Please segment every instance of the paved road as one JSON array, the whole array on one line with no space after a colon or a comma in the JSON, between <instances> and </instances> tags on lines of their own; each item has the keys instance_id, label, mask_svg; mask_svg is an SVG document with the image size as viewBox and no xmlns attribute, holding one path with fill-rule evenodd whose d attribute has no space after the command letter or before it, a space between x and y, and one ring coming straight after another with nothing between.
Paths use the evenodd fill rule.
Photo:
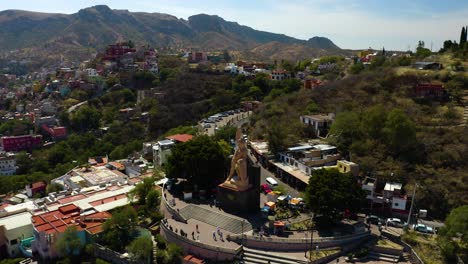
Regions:
<instances>
[{"instance_id":1,"label":"paved road","mask_svg":"<svg viewBox=\"0 0 468 264\"><path fill-rule=\"evenodd\" d=\"M287 184L283 182L272 173L266 169L261 166L260 165L261 171L261 184L266 183L266 178L269 177L270 177L276 180L279 184L284 186L289 195L290 195L293 197L298 197L299 195L299 191L298 191L292 187ZM248 151L249 158L254 162L256 162L256 158L249 152Z\"/></svg>"}]
</instances>

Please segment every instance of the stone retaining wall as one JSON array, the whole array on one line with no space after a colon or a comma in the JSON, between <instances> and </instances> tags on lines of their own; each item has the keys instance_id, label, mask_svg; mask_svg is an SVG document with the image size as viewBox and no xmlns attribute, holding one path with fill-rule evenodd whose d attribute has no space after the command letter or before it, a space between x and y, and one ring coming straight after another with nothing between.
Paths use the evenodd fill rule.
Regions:
<instances>
[{"instance_id":1,"label":"stone retaining wall","mask_svg":"<svg viewBox=\"0 0 468 264\"><path fill-rule=\"evenodd\" d=\"M165 192L166 191L165 184L163 184L162 188L162 192L163 202L165 207L172 216L173 218L174 219L180 222L187 223L187 219L186 219L176 210L171 206L167 200Z\"/></svg>"},{"instance_id":2,"label":"stone retaining wall","mask_svg":"<svg viewBox=\"0 0 468 264\"><path fill-rule=\"evenodd\" d=\"M400 237L385 231L382 231L382 236L388 239L393 242L394 242L404 247L404 251L409 253L410 254L410 258L414 261L415 264L424 264L424 262L422 260L413 249L410 245L403 241L402 241Z\"/></svg>"},{"instance_id":3,"label":"stone retaining wall","mask_svg":"<svg viewBox=\"0 0 468 264\"><path fill-rule=\"evenodd\" d=\"M220 261L228 261L233 260L241 253L242 247L240 246L235 249L219 247L208 245L195 241L186 238L172 231L163 223L161 226L161 234L168 242L175 243L183 248L185 254L189 254L194 255L213 260Z\"/></svg>"},{"instance_id":4,"label":"stone retaining wall","mask_svg":"<svg viewBox=\"0 0 468 264\"><path fill-rule=\"evenodd\" d=\"M123 257L121 254L101 245L95 243L93 244L94 248L94 251L95 257L100 258L108 262L116 264L136 264L136 263L127 258Z\"/></svg>"},{"instance_id":5,"label":"stone retaining wall","mask_svg":"<svg viewBox=\"0 0 468 264\"><path fill-rule=\"evenodd\" d=\"M243 237L243 245L250 248L256 249L267 250L290 251L304 251L310 248L310 238L296 239L281 238L263 237L261 238L257 236L245 235ZM313 243L312 248L318 245L321 248L326 248L340 246L349 243L358 241L364 239L368 238L370 236L370 232L366 231L361 233L346 236L334 237L325 237L313 239ZM232 235L228 237L229 240L236 241L240 243L241 235Z\"/></svg>"}]
</instances>

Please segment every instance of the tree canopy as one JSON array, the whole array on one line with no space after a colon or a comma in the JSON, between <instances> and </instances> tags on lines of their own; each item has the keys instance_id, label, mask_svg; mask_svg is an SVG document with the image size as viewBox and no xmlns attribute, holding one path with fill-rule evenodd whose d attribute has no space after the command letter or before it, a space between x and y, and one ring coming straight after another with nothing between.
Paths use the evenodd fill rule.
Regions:
<instances>
[{"instance_id":1,"label":"tree canopy","mask_svg":"<svg viewBox=\"0 0 468 264\"><path fill-rule=\"evenodd\" d=\"M137 214L134 208L130 206L125 206L113 212L112 218L108 219L104 224L104 232L102 238L106 245L107 245L114 250L122 250L125 246L129 244L132 239L132 235L136 227L137 223Z\"/></svg>"},{"instance_id":2,"label":"tree canopy","mask_svg":"<svg viewBox=\"0 0 468 264\"><path fill-rule=\"evenodd\" d=\"M305 198L307 205L311 208L315 215L319 215L323 219L333 222L339 220L345 211L356 212L360 209L365 199L365 193L351 174L342 174L336 169L321 169L313 172L310 178L308 187L306 189L306 194Z\"/></svg>"},{"instance_id":3,"label":"tree canopy","mask_svg":"<svg viewBox=\"0 0 468 264\"><path fill-rule=\"evenodd\" d=\"M66 229L58 238L55 244L55 247L57 251L62 257L71 255L78 256L80 255L83 246L82 242L78 236L77 232L77 228L73 226L71 226Z\"/></svg>"},{"instance_id":4,"label":"tree canopy","mask_svg":"<svg viewBox=\"0 0 468 264\"><path fill-rule=\"evenodd\" d=\"M217 141L207 136L199 136L187 142L175 145L171 150L171 154L168 158L166 166L166 173L169 178L186 178L191 185L196 184L202 188L212 187L219 179L224 177L226 166L225 166L227 157L226 157L222 147Z\"/></svg>"},{"instance_id":5,"label":"tree canopy","mask_svg":"<svg viewBox=\"0 0 468 264\"><path fill-rule=\"evenodd\" d=\"M130 254L132 254L133 259L139 263L149 263L153 246L152 241L149 237L145 236L140 236L142 237L139 237L133 241L131 243L128 247L128 250Z\"/></svg>"}]
</instances>

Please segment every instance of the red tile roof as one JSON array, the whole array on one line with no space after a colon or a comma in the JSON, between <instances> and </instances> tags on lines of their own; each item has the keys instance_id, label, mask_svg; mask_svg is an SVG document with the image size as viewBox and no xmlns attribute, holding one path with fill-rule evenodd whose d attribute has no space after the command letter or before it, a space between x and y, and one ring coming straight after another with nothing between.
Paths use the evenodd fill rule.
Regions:
<instances>
[{"instance_id":1,"label":"red tile roof","mask_svg":"<svg viewBox=\"0 0 468 264\"><path fill-rule=\"evenodd\" d=\"M38 189L44 188L46 187L46 183L42 182L36 182L32 184L31 185L31 189L35 190Z\"/></svg>"},{"instance_id":2,"label":"red tile roof","mask_svg":"<svg viewBox=\"0 0 468 264\"><path fill-rule=\"evenodd\" d=\"M170 139L172 139L179 142L185 142L190 141L193 137L192 135L188 134L175 134L177 135L172 135L165 138Z\"/></svg>"},{"instance_id":3,"label":"red tile roof","mask_svg":"<svg viewBox=\"0 0 468 264\"><path fill-rule=\"evenodd\" d=\"M114 201L126 198L126 194L124 193L125 194L121 194L114 196L103 199L97 200L89 203L93 206L95 206L108 203Z\"/></svg>"},{"instance_id":4,"label":"red tile roof","mask_svg":"<svg viewBox=\"0 0 468 264\"><path fill-rule=\"evenodd\" d=\"M111 218L111 214L107 212L98 212L84 216L80 216L80 208L74 205L66 205L68 206L63 206L56 210L33 216L32 218L32 222L35 228L39 232L44 232L48 234L55 233L63 233L68 227L75 226L78 231L85 230L91 234L97 234L103 230L102 225L107 219Z\"/></svg>"}]
</instances>

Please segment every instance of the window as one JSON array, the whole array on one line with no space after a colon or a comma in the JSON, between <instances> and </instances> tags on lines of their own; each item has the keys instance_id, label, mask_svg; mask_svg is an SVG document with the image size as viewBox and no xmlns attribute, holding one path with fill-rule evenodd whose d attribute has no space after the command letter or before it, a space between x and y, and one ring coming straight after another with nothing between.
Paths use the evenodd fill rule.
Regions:
<instances>
[{"instance_id":1,"label":"window","mask_svg":"<svg viewBox=\"0 0 468 264\"><path fill-rule=\"evenodd\" d=\"M394 203L394 206L397 207L399 206L399 203Z\"/></svg>"},{"instance_id":2,"label":"window","mask_svg":"<svg viewBox=\"0 0 468 264\"><path fill-rule=\"evenodd\" d=\"M10 240L10 245L16 245L18 243L17 239L12 239L14 240Z\"/></svg>"}]
</instances>

